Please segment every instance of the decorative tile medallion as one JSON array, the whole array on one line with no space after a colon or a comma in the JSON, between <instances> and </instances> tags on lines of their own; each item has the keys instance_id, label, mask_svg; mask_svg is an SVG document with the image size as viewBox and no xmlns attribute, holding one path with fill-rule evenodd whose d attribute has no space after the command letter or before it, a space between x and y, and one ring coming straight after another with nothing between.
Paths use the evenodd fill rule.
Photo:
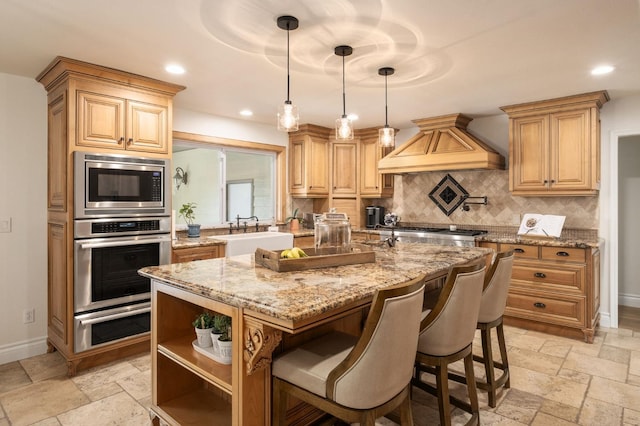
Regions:
<instances>
[{"instance_id":1,"label":"decorative tile medallion","mask_svg":"<svg viewBox=\"0 0 640 426\"><path fill-rule=\"evenodd\" d=\"M447 174L434 188L429 194L429 198L448 216L455 211L469 194L454 178Z\"/></svg>"}]
</instances>

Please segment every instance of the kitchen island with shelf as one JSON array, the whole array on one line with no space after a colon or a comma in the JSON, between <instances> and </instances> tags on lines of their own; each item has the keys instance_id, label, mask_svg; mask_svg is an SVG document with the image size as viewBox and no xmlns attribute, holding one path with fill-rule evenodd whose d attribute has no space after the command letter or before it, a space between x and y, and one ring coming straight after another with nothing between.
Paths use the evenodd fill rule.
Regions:
<instances>
[{"instance_id":1,"label":"kitchen island with shelf","mask_svg":"<svg viewBox=\"0 0 640 426\"><path fill-rule=\"evenodd\" d=\"M139 273L152 279L152 404L150 410L154 424L202 424L269 425L271 417L271 383L270 364L272 355L333 328L358 334L367 308L376 290L424 275L429 282L439 282L452 266L484 258L493 253L492 249L448 247L406 243L389 249L376 242L370 244L376 255L376 262L323 269L281 273L256 265L252 254L144 268ZM231 365L221 365L194 350L191 342L196 338L190 322L203 310L229 315L232 320L233 353ZM297 406L290 409L290 416L296 424L307 424L318 414L309 407Z\"/></svg>"}]
</instances>

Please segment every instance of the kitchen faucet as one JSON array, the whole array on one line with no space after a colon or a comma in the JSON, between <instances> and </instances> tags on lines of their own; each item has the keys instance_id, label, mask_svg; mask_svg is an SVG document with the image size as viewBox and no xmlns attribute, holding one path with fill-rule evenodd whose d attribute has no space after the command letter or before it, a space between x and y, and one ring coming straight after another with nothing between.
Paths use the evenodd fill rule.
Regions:
<instances>
[{"instance_id":1,"label":"kitchen faucet","mask_svg":"<svg viewBox=\"0 0 640 426\"><path fill-rule=\"evenodd\" d=\"M394 247L396 242L398 241L398 237L395 236L395 225L389 225L375 224L374 229L380 228L384 228L391 229L391 236L389 237L384 240L388 245L390 247Z\"/></svg>"},{"instance_id":2,"label":"kitchen faucet","mask_svg":"<svg viewBox=\"0 0 640 426\"><path fill-rule=\"evenodd\" d=\"M240 217L239 214L236 217L236 229L240 230L240 220L255 220L256 222L255 227L255 231L258 232L259 228L258 217L254 215L249 217L243 218L245 217ZM247 233L246 232L247 228L247 223L246 221L242 224L244 224L243 232ZM230 227L229 232L231 235L232 231L232 224L230 221Z\"/></svg>"}]
</instances>

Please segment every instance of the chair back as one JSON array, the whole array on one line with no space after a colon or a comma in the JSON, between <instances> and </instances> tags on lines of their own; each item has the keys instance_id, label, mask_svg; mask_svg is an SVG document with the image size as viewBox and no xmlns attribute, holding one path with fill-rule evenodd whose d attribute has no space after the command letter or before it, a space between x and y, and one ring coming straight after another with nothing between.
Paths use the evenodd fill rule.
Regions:
<instances>
[{"instance_id":1,"label":"chair back","mask_svg":"<svg viewBox=\"0 0 640 426\"><path fill-rule=\"evenodd\" d=\"M434 308L422 319L418 348L418 352L435 356L445 356L454 354L467 347L474 339L482 292L485 269L485 264L484 260L468 266L453 267L449 274Z\"/></svg>"},{"instance_id":2,"label":"chair back","mask_svg":"<svg viewBox=\"0 0 640 426\"><path fill-rule=\"evenodd\" d=\"M478 319L478 323L490 323L500 318L504 312L508 295L508 290L511 279L514 256L513 249L506 252L498 253L495 260L491 266L485 277L484 287Z\"/></svg>"},{"instance_id":3,"label":"chair back","mask_svg":"<svg viewBox=\"0 0 640 426\"><path fill-rule=\"evenodd\" d=\"M361 337L346 358L331 371L327 379L327 398L350 408L367 409L386 403L407 387L411 379L417 346L422 305L424 294L424 276L402 284L377 291L373 301Z\"/></svg>"}]
</instances>

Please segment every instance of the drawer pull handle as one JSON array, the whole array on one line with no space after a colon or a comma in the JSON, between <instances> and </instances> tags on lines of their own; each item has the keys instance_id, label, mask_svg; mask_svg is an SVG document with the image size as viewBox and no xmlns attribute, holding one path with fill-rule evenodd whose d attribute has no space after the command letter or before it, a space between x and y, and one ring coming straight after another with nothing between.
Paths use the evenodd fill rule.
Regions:
<instances>
[{"instance_id":1,"label":"drawer pull handle","mask_svg":"<svg viewBox=\"0 0 640 426\"><path fill-rule=\"evenodd\" d=\"M535 302L533 305L534 307L539 308L546 308L546 305L544 303L540 302Z\"/></svg>"},{"instance_id":2,"label":"drawer pull handle","mask_svg":"<svg viewBox=\"0 0 640 426\"><path fill-rule=\"evenodd\" d=\"M525 251L524 249L520 248L516 248L515 247L514 252L519 253L524 253Z\"/></svg>"},{"instance_id":3,"label":"drawer pull handle","mask_svg":"<svg viewBox=\"0 0 640 426\"><path fill-rule=\"evenodd\" d=\"M535 274L534 272L534 276L537 278L546 278L546 275L545 274L540 272L536 272Z\"/></svg>"},{"instance_id":4,"label":"drawer pull handle","mask_svg":"<svg viewBox=\"0 0 640 426\"><path fill-rule=\"evenodd\" d=\"M564 251L560 251L556 253L557 256L566 257L570 256L569 255L569 253Z\"/></svg>"}]
</instances>

